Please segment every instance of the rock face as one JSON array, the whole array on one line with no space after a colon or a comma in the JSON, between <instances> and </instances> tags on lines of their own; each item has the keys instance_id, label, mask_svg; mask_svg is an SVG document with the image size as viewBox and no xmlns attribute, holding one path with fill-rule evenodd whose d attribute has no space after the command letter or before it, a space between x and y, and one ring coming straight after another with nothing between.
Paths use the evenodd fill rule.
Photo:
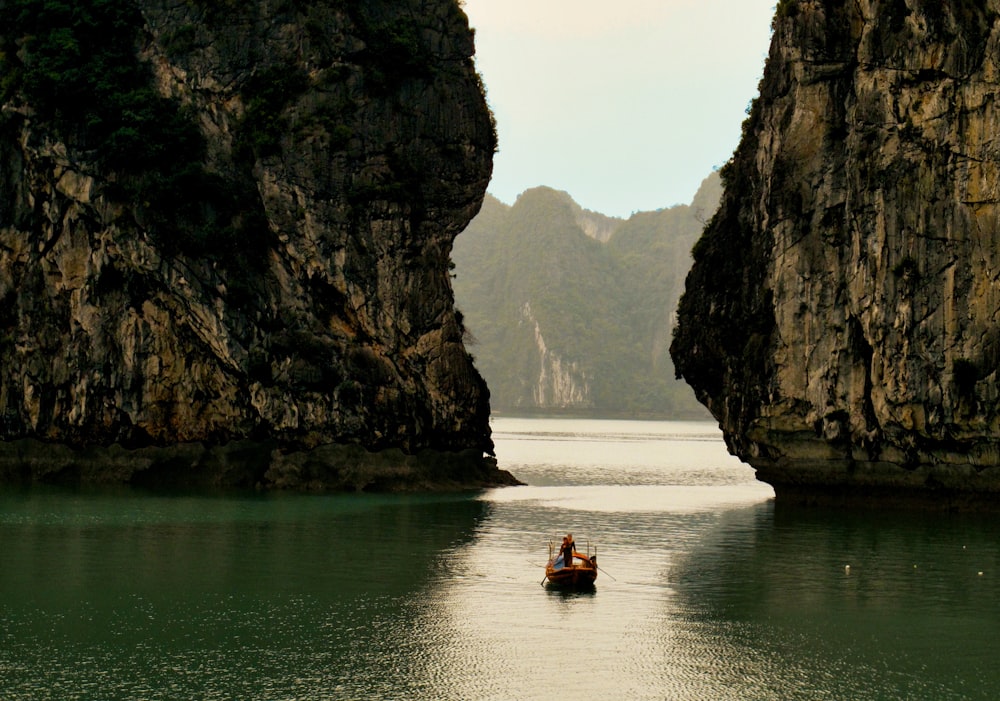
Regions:
<instances>
[{"instance_id":1,"label":"rock face","mask_svg":"<svg viewBox=\"0 0 1000 701\"><path fill-rule=\"evenodd\" d=\"M745 124L742 143L723 173L725 192L720 208L697 245L671 350L677 368L722 425L730 451L751 464L782 500L889 503L912 502L956 508L973 505L1000 506L1000 391L997 384L1000 353L1000 103L996 98L1000 71L1000 3L923 0L783 0L777 5L773 40L759 95Z\"/></svg>"},{"instance_id":2,"label":"rock face","mask_svg":"<svg viewBox=\"0 0 1000 701\"><path fill-rule=\"evenodd\" d=\"M578 362L565 360L556 352L548 348L542 330L541 324L532 312L530 302L525 302L521 309L521 321L533 336L538 361L530 385L532 406L546 409L591 408L593 404L591 397L591 389L585 369Z\"/></svg>"},{"instance_id":3,"label":"rock face","mask_svg":"<svg viewBox=\"0 0 1000 701\"><path fill-rule=\"evenodd\" d=\"M0 477L10 479L222 484L315 488L424 487L510 482L492 460L487 389L465 350L448 275L452 241L478 211L491 173L496 134L472 60L473 36L455 0L228 2L133 0L61 4L0 2L0 194Z\"/></svg>"}]
</instances>

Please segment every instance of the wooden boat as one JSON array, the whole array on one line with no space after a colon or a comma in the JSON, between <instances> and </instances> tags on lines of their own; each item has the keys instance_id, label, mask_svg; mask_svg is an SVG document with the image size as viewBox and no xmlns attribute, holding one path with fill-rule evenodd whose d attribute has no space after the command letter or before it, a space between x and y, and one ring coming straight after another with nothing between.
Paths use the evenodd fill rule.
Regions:
<instances>
[{"instance_id":1,"label":"wooden boat","mask_svg":"<svg viewBox=\"0 0 1000 701\"><path fill-rule=\"evenodd\" d=\"M588 544L587 555L574 551L571 562L567 565L564 561L563 553L550 542L549 547L550 556L545 569L547 581L550 585L567 588L588 588L594 585L598 572L596 549L594 555L589 554L590 549Z\"/></svg>"}]
</instances>

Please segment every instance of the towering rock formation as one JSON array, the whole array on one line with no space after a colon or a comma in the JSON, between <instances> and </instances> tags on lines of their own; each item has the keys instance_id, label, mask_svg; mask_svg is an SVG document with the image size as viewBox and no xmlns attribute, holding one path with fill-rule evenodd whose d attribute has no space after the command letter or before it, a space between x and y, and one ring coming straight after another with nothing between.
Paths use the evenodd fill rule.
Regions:
<instances>
[{"instance_id":1,"label":"towering rock formation","mask_svg":"<svg viewBox=\"0 0 1000 701\"><path fill-rule=\"evenodd\" d=\"M781 499L893 502L912 501L951 507L979 504L1000 506L1000 325L1000 4L994 0L783 0L778 3L770 56L738 150L724 170L725 192L720 208L697 245L671 350L678 370L722 424L730 450L751 464Z\"/></svg>"},{"instance_id":2,"label":"towering rock formation","mask_svg":"<svg viewBox=\"0 0 1000 701\"><path fill-rule=\"evenodd\" d=\"M491 173L496 134L473 63L473 36L456 0L321 0L317 2L121 0L62 3L0 0L0 476L6 479L197 483L316 488L381 488L485 484L509 481L492 460L487 389L464 349L448 273L452 241L478 211Z\"/></svg>"}]
</instances>

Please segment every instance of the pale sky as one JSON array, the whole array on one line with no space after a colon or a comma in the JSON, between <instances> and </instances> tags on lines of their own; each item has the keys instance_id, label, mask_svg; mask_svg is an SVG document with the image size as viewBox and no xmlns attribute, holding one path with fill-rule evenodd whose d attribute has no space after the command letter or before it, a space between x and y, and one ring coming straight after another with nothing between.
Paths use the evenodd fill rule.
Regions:
<instances>
[{"instance_id":1,"label":"pale sky","mask_svg":"<svg viewBox=\"0 0 1000 701\"><path fill-rule=\"evenodd\" d=\"M500 142L489 192L510 205L522 191L541 185L567 191L581 206L607 215L625 217L636 211L647 211L690 202L702 180L729 159L738 142L747 106L756 95L769 45L774 0L468 0L464 8L476 33L477 65L486 86L487 98L497 120Z\"/></svg>"}]
</instances>

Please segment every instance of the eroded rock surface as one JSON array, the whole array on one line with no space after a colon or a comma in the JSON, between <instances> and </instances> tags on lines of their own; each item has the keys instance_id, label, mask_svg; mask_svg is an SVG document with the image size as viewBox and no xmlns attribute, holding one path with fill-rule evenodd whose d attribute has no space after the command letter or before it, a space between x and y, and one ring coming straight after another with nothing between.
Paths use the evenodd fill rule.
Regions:
<instances>
[{"instance_id":1,"label":"eroded rock surface","mask_svg":"<svg viewBox=\"0 0 1000 701\"><path fill-rule=\"evenodd\" d=\"M492 460L487 389L464 347L449 280L450 245L481 205L492 167L496 134L473 63L473 36L455 0L208 3L173 0L122 0L69 6L26 2L28 13L0 1L3 87L0 122L0 468L5 479L176 482L313 488L472 485L510 482ZM363 475L337 454L385 458L383 467Z\"/></svg>"},{"instance_id":2,"label":"eroded rock surface","mask_svg":"<svg viewBox=\"0 0 1000 701\"><path fill-rule=\"evenodd\" d=\"M676 367L720 422L731 451L755 467L759 478L774 485L779 500L887 503L912 502L957 508L972 505L1000 506L1000 394L997 383L1000 301L1000 32L997 2L940 2L928 0L784 0L778 4L773 40L761 87L734 158L724 169L725 192L719 211L697 246L672 349Z\"/></svg>"}]
</instances>

